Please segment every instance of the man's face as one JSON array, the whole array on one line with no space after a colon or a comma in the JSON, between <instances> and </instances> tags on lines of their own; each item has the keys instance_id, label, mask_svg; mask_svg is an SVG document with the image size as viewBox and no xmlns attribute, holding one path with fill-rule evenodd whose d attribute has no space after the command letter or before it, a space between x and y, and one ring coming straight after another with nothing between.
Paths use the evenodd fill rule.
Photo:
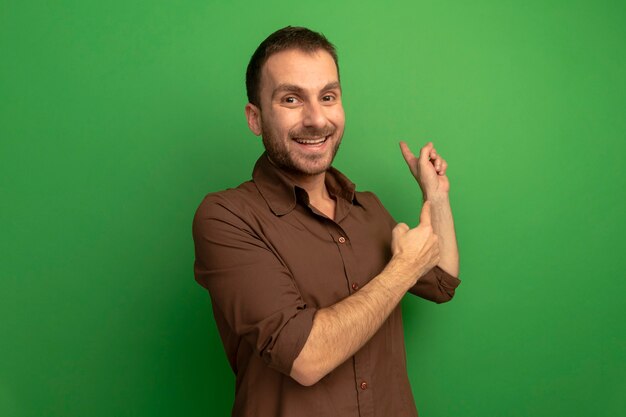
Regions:
<instances>
[{"instance_id":1,"label":"man's face","mask_svg":"<svg viewBox=\"0 0 626 417\"><path fill-rule=\"evenodd\" d=\"M345 119L341 99L341 92L336 65L330 54L323 50L310 53L294 49L273 54L266 62L261 72L259 126L262 137L264 145L271 160L280 167L295 174L316 175L324 172L330 167L343 136Z\"/></svg>"}]
</instances>

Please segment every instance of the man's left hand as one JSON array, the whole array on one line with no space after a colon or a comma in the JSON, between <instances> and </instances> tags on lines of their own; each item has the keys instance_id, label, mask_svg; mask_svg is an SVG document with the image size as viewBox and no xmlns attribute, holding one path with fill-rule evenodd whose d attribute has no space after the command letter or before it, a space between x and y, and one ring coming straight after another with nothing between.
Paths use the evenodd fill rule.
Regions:
<instances>
[{"instance_id":1,"label":"man's left hand","mask_svg":"<svg viewBox=\"0 0 626 417\"><path fill-rule=\"evenodd\" d=\"M416 157L411 151L405 142L400 142L400 147L404 158L411 172L418 182L424 196L424 200L436 200L442 197L447 197L450 187L448 178L446 175L447 163L437 152L432 142L427 143L420 151L419 157Z\"/></svg>"}]
</instances>

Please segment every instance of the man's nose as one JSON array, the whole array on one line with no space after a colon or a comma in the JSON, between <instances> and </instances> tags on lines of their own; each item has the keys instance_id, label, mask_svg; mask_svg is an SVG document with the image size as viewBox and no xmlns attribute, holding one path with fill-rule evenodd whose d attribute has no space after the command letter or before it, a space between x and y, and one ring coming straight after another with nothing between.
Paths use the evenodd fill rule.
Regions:
<instances>
[{"instance_id":1,"label":"man's nose","mask_svg":"<svg viewBox=\"0 0 626 417\"><path fill-rule=\"evenodd\" d=\"M323 106L316 102L315 102L305 104L304 114L304 118L303 122L304 126L309 127L322 128L327 125L327 120Z\"/></svg>"}]
</instances>

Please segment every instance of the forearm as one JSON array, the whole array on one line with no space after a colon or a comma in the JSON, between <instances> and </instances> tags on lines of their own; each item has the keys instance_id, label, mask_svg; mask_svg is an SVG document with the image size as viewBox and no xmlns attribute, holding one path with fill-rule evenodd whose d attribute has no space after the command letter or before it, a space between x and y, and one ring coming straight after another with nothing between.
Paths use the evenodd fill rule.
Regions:
<instances>
[{"instance_id":1,"label":"forearm","mask_svg":"<svg viewBox=\"0 0 626 417\"><path fill-rule=\"evenodd\" d=\"M438 266L452 276L459 277L459 257L453 220L449 199L450 183L446 175L447 163L436 151L432 142L428 143L420 149L419 159L412 153L406 143L401 141L400 145L403 156L411 172L418 182L422 191L425 201L431 202L432 227L439 240L440 260Z\"/></svg>"},{"instance_id":2,"label":"forearm","mask_svg":"<svg viewBox=\"0 0 626 417\"><path fill-rule=\"evenodd\" d=\"M392 260L382 272L356 293L329 307L320 310L316 313L311 331L306 343L293 365L291 375L295 380L304 385L312 385L357 352L378 330L416 280L402 268L402 263Z\"/></svg>"},{"instance_id":3,"label":"forearm","mask_svg":"<svg viewBox=\"0 0 626 417\"><path fill-rule=\"evenodd\" d=\"M435 197L426 197L431 203L432 226L435 233L439 239L440 260L438 266L454 277L459 277L459 254L453 218L448 193L444 195Z\"/></svg>"}]
</instances>

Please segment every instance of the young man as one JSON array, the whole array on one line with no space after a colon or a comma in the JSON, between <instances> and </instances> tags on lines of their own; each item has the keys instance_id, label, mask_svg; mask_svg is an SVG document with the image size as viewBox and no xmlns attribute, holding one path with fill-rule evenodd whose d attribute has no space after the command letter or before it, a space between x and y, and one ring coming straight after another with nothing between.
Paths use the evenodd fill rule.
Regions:
<instances>
[{"instance_id":1,"label":"young man","mask_svg":"<svg viewBox=\"0 0 626 417\"><path fill-rule=\"evenodd\" d=\"M250 180L236 188L207 195L194 217L193 232L196 250L195 279L210 292L215 319L230 363L237 379L233 416L417 416L407 374L400 302L406 291L439 303L451 300L459 283L458 251L448 196L447 165L429 142L416 158L403 142L401 151L426 198L417 228L396 223L373 193L356 191L353 183L331 166L345 127L336 50L322 35L304 28L288 27L271 34L254 53L247 70L248 103L244 109L250 131L262 137L266 151L257 162Z\"/></svg>"}]
</instances>

